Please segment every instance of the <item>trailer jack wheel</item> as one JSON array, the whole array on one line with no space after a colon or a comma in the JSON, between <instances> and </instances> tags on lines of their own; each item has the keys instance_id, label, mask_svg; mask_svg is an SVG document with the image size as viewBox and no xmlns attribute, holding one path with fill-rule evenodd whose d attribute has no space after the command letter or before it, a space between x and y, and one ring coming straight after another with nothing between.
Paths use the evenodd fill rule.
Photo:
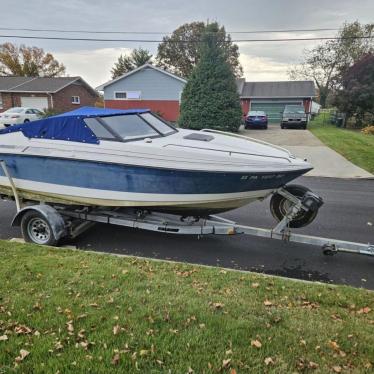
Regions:
<instances>
[{"instance_id":1,"label":"trailer jack wheel","mask_svg":"<svg viewBox=\"0 0 374 374\"><path fill-rule=\"evenodd\" d=\"M333 256L338 253L338 251L335 245L328 244L324 244L322 248L323 254L327 256Z\"/></svg>"},{"instance_id":2,"label":"trailer jack wheel","mask_svg":"<svg viewBox=\"0 0 374 374\"><path fill-rule=\"evenodd\" d=\"M308 205L308 209L300 209L294 217L290 220L289 225L290 228L300 228L309 225L317 216L319 207L322 205L323 201L319 197L315 195L307 188L303 186L290 184L282 188L284 190L298 199L303 203L303 200L306 200ZM270 209L274 218L280 221L290 212L295 203L291 201L285 196L277 192L273 194L270 203ZM313 203L312 199L320 199L320 201L315 204ZM309 201L311 201L311 205L309 208ZM309 195L311 199L308 198Z\"/></svg>"}]
</instances>

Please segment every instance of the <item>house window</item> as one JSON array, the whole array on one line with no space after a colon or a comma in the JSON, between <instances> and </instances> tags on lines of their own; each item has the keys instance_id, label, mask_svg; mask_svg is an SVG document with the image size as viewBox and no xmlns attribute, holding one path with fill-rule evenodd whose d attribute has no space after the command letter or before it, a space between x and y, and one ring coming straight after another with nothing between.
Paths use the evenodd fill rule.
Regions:
<instances>
[{"instance_id":1,"label":"house window","mask_svg":"<svg viewBox=\"0 0 374 374\"><path fill-rule=\"evenodd\" d=\"M3 105L1 92L0 94L0 109L3 109Z\"/></svg>"},{"instance_id":2,"label":"house window","mask_svg":"<svg viewBox=\"0 0 374 374\"><path fill-rule=\"evenodd\" d=\"M80 96L72 96L71 99L71 103L74 104L80 104Z\"/></svg>"},{"instance_id":3,"label":"house window","mask_svg":"<svg viewBox=\"0 0 374 374\"><path fill-rule=\"evenodd\" d=\"M139 91L118 91L114 92L114 98L117 100L137 100L141 99L141 92Z\"/></svg>"}]
</instances>

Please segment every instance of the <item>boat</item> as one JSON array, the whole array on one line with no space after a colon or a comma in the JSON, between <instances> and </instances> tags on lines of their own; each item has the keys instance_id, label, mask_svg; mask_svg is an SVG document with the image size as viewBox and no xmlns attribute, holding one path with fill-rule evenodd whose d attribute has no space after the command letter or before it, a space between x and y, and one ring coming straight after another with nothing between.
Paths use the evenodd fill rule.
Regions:
<instances>
[{"instance_id":1,"label":"boat","mask_svg":"<svg viewBox=\"0 0 374 374\"><path fill-rule=\"evenodd\" d=\"M312 169L309 163L296 157L283 148L236 134L231 134L213 130L178 129L146 109L124 110L84 107L70 112L0 130L0 160L3 160L21 199L52 204L118 208L125 207L203 217L212 214L228 211L265 198L278 189ZM8 197L14 194L5 170L0 168L0 194Z\"/></svg>"}]
</instances>

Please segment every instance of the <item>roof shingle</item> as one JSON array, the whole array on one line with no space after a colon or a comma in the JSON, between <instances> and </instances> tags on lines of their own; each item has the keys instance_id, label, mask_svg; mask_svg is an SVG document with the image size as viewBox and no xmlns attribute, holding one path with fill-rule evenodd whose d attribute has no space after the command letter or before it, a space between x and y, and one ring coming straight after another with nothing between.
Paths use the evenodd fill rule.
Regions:
<instances>
[{"instance_id":1,"label":"roof shingle","mask_svg":"<svg viewBox=\"0 0 374 374\"><path fill-rule=\"evenodd\" d=\"M315 87L313 81L281 81L277 82L245 82L242 86L241 82L237 82L238 86L239 93L242 98L270 98L303 97L303 98L312 97L316 96L316 92Z\"/></svg>"},{"instance_id":2,"label":"roof shingle","mask_svg":"<svg viewBox=\"0 0 374 374\"><path fill-rule=\"evenodd\" d=\"M49 92L53 93L58 91L70 84L82 78L78 77L57 77L53 78L47 77L30 77L6 76L4 77L0 77L0 91L15 92Z\"/></svg>"}]
</instances>

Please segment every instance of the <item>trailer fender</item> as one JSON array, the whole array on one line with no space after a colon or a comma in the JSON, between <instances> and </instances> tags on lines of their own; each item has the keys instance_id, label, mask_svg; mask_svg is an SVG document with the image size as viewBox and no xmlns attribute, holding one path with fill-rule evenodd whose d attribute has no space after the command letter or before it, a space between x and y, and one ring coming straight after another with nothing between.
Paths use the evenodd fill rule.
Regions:
<instances>
[{"instance_id":1,"label":"trailer fender","mask_svg":"<svg viewBox=\"0 0 374 374\"><path fill-rule=\"evenodd\" d=\"M47 220L51 227L55 238L57 241L67 235L66 226L64 221L62 217L57 210L50 206L43 204L39 205L35 205L26 207L19 211L15 216L11 224L11 227L20 226L23 217L25 213L31 211L35 211L39 213Z\"/></svg>"}]
</instances>

